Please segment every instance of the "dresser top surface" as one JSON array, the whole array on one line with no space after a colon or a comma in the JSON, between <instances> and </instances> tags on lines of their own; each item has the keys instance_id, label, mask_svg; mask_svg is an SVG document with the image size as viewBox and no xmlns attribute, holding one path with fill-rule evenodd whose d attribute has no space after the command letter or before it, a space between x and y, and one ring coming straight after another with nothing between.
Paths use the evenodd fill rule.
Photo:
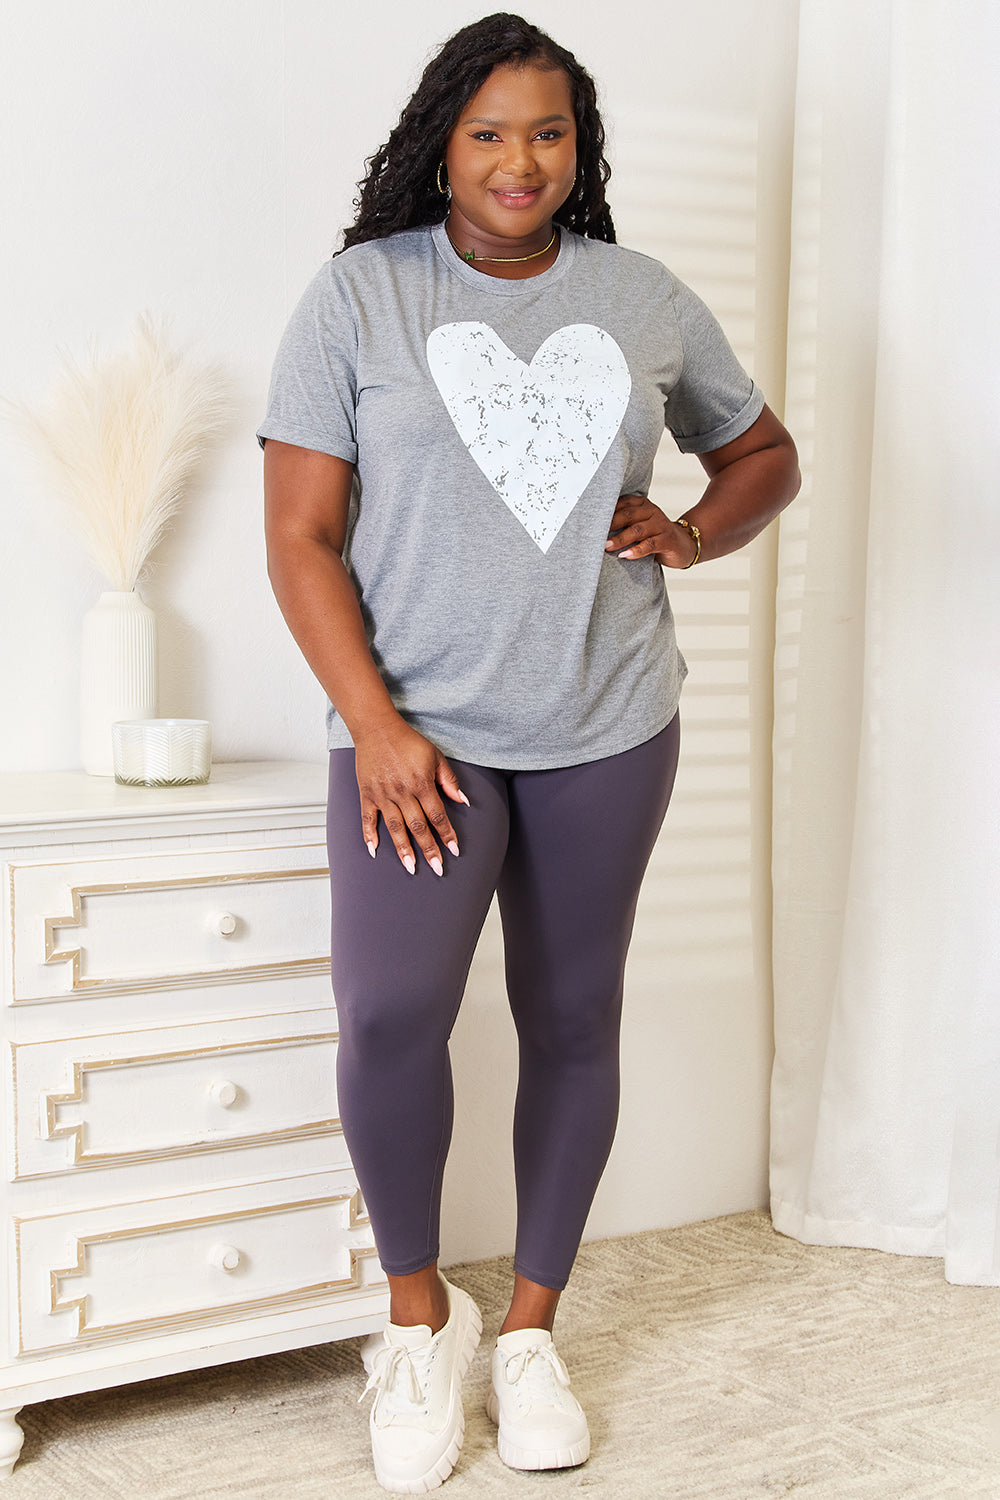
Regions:
<instances>
[{"instance_id":1,"label":"dresser top surface","mask_svg":"<svg viewBox=\"0 0 1000 1500\"><path fill-rule=\"evenodd\" d=\"M313 808L326 804L327 770L325 763L265 761L213 763L209 783L198 786L152 788L119 786L111 776L93 776L79 770L9 773L0 773L0 828L17 829L28 825L140 820L175 815L190 816L273 809Z\"/></svg>"}]
</instances>

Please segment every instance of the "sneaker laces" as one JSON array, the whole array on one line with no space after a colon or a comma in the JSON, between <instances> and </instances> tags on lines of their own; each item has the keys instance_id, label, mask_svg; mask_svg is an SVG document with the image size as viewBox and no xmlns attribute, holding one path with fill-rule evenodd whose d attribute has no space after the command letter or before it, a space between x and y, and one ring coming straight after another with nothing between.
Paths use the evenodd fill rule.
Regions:
<instances>
[{"instance_id":1,"label":"sneaker laces","mask_svg":"<svg viewBox=\"0 0 1000 1500\"><path fill-rule=\"evenodd\" d=\"M421 1380L421 1373L426 1377L429 1360L418 1358L429 1353L433 1359L434 1352L429 1345L413 1352L403 1345L391 1344L376 1353L374 1368L364 1390L358 1398L359 1405L373 1389L376 1393L372 1416L377 1427L389 1426L394 1418L418 1415L414 1408L422 1408L426 1398L426 1392ZM418 1363L425 1366L423 1372L418 1371ZM416 1362L413 1357L415 1353L418 1357Z\"/></svg>"},{"instance_id":2,"label":"sneaker laces","mask_svg":"<svg viewBox=\"0 0 1000 1500\"><path fill-rule=\"evenodd\" d=\"M548 1345L535 1345L511 1355L504 1361L503 1377L509 1385L518 1385L518 1396L526 1398L528 1405L563 1406L560 1388L569 1389L570 1378L565 1365L553 1347Z\"/></svg>"}]
</instances>

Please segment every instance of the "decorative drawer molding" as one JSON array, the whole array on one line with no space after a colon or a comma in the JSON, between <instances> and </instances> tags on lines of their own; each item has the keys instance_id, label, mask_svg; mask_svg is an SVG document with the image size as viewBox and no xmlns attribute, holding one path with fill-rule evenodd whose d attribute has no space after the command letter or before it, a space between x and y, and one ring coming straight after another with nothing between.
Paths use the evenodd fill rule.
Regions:
<instances>
[{"instance_id":1,"label":"decorative drawer molding","mask_svg":"<svg viewBox=\"0 0 1000 1500\"><path fill-rule=\"evenodd\" d=\"M13 1003L22 1003L110 992L136 993L219 982L324 972L329 964L329 890L325 851L322 845L186 852L52 863L11 863L8 867Z\"/></svg>"},{"instance_id":2,"label":"decorative drawer molding","mask_svg":"<svg viewBox=\"0 0 1000 1500\"><path fill-rule=\"evenodd\" d=\"M247 1021L168 1028L140 1033L11 1044L11 1090L16 1124L11 1175L14 1180L140 1160L173 1159L224 1148L275 1143L340 1132L336 1109L336 1050L335 1011L284 1014Z\"/></svg>"},{"instance_id":3,"label":"decorative drawer molding","mask_svg":"<svg viewBox=\"0 0 1000 1500\"><path fill-rule=\"evenodd\" d=\"M24 1354L221 1322L344 1297L384 1282L369 1226L351 1169L132 1204L15 1219L17 1282L17 1353Z\"/></svg>"}]
</instances>

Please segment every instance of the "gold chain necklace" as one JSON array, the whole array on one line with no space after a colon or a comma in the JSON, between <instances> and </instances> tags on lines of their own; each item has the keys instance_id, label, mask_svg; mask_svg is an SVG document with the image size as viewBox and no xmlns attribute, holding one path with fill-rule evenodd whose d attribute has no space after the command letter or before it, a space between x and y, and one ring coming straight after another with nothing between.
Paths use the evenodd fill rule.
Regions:
<instances>
[{"instance_id":1,"label":"gold chain necklace","mask_svg":"<svg viewBox=\"0 0 1000 1500\"><path fill-rule=\"evenodd\" d=\"M457 247L446 229L449 240L457 255L469 264L477 262L510 264L511 263L523 263L546 254L552 247L556 240L557 230L553 229L552 237L548 243L543 249L523 257L487 257L477 254L474 250L462 251Z\"/></svg>"}]
</instances>

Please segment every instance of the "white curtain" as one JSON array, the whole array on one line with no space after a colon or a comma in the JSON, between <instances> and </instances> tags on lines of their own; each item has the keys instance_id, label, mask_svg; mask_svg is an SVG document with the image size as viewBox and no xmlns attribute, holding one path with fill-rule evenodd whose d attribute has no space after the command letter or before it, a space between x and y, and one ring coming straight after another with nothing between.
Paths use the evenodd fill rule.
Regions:
<instances>
[{"instance_id":1,"label":"white curtain","mask_svg":"<svg viewBox=\"0 0 1000 1500\"><path fill-rule=\"evenodd\" d=\"M945 1276L956 1283L1000 1284L1000 524L1000 9L993 0L802 0L796 121L787 421L800 443L806 484L780 527L776 668L774 878L775 1061L772 1098L772 1211L776 1228L803 1241L944 1257Z\"/></svg>"}]
</instances>

